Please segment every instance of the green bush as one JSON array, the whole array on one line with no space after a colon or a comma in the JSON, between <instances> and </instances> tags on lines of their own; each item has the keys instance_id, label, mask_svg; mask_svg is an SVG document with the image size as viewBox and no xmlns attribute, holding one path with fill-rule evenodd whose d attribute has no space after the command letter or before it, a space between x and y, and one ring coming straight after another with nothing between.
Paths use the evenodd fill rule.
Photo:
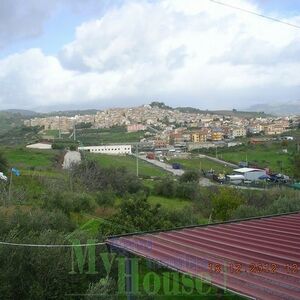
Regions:
<instances>
[{"instance_id":1,"label":"green bush","mask_svg":"<svg viewBox=\"0 0 300 300\"><path fill-rule=\"evenodd\" d=\"M116 194L111 190L104 190L106 191L97 192L96 195L96 201L99 206L113 206L115 202L116 196Z\"/></svg>"},{"instance_id":2,"label":"green bush","mask_svg":"<svg viewBox=\"0 0 300 300\"><path fill-rule=\"evenodd\" d=\"M176 185L175 181L171 178L164 178L163 180L155 182L154 189L154 194L159 195L165 197L171 198L175 196L176 192Z\"/></svg>"},{"instance_id":3,"label":"green bush","mask_svg":"<svg viewBox=\"0 0 300 300\"><path fill-rule=\"evenodd\" d=\"M255 207L247 205L240 205L232 214L230 219L242 219L254 217L258 216L263 215L263 211L261 211Z\"/></svg>"},{"instance_id":4,"label":"green bush","mask_svg":"<svg viewBox=\"0 0 300 300\"><path fill-rule=\"evenodd\" d=\"M213 195L212 196L212 203L213 213L214 219L225 221L230 219L230 217L235 210L241 205L245 203L245 200L242 194L232 189L228 188L224 188L219 190L219 192Z\"/></svg>"},{"instance_id":5,"label":"green bush","mask_svg":"<svg viewBox=\"0 0 300 300\"><path fill-rule=\"evenodd\" d=\"M190 170L192 171L186 171L180 178L180 182L198 182L200 178L200 175L198 171Z\"/></svg>"}]
</instances>

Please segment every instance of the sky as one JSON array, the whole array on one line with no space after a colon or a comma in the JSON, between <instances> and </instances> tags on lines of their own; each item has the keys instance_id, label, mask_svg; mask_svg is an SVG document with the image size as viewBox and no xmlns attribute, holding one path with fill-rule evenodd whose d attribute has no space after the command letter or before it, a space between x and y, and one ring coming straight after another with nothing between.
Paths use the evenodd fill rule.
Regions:
<instances>
[{"instance_id":1,"label":"sky","mask_svg":"<svg viewBox=\"0 0 300 300\"><path fill-rule=\"evenodd\" d=\"M0 109L16 108L43 111L70 109L105 108L141 105L155 101L162 101L171 106L191 106L203 109L244 109L257 104L296 101L300 99L300 29L274 22L205 0L25 0L0 0ZM225 3L282 20L300 26L300 0L219 0Z\"/></svg>"}]
</instances>

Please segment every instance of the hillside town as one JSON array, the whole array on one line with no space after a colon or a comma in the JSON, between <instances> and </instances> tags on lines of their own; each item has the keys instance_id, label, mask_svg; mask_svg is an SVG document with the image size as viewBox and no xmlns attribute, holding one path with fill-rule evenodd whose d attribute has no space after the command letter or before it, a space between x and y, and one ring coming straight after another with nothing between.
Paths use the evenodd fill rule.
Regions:
<instances>
[{"instance_id":1,"label":"hillside town","mask_svg":"<svg viewBox=\"0 0 300 300\"><path fill-rule=\"evenodd\" d=\"M144 131L144 138L139 142L153 142L156 148L161 148L169 145L178 146L186 146L190 149L198 148L207 148L224 145L235 146L234 140L246 137L253 137L252 142L259 143L271 137L280 135L298 126L300 118L299 116L280 117L270 116L246 116L231 114L226 115L210 113L183 112L177 109L168 108L163 108L151 105L144 105L139 107L127 108L115 108L99 111L93 115L77 115L73 117L61 116L55 116L35 118L24 121L24 125L33 127L37 126L46 130L57 130L61 133L69 133L80 124L84 124L92 129L98 129L118 127L122 126L127 128L127 132L131 133L140 131Z\"/></svg>"}]
</instances>

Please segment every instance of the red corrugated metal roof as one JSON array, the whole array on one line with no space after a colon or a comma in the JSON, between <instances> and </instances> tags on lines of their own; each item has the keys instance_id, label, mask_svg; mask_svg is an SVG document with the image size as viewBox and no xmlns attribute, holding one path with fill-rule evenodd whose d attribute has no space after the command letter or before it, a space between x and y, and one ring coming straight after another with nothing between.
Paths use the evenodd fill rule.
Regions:
<instances>
[{"instance_id":1,"label":"red corrugated metal roof","mask_svg":"<svg viewBox=\"0 0 300 300\"><path fill-rule=\"evenodd\" d=\"M203 226L160 232L140 234L111 238L107 241L109 245L149 259L155 261L159 264L189 275L205 279L208 273L211 283L222 288L256 299L300 299L300 213L227 223Z\"/></svg>"}]
</instances>

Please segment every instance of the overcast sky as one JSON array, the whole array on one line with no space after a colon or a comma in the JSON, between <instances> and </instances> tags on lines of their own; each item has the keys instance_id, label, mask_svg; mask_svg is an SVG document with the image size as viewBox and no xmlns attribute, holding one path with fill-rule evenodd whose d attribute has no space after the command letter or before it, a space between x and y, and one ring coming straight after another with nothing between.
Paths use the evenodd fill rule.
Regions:
<instances>
[{"instance_id":1,"label":"overcast sky","mask_svg":"<svg viewBox=\"0 0 300 300\"><path fill-rule=\"evenodd\" d=\"M115 106L132 106L158 100L173 106L192 106L206 109L245 108L258 103L266 103L291 101L300 99L300 29L273 22L204 0L4 0L0 0L0 109L14 108L33 109L43 111L60 109L95 108L105 108ZM300 25L300 0L222 0L223 2Z\"/></svg>"}]
</instances>

